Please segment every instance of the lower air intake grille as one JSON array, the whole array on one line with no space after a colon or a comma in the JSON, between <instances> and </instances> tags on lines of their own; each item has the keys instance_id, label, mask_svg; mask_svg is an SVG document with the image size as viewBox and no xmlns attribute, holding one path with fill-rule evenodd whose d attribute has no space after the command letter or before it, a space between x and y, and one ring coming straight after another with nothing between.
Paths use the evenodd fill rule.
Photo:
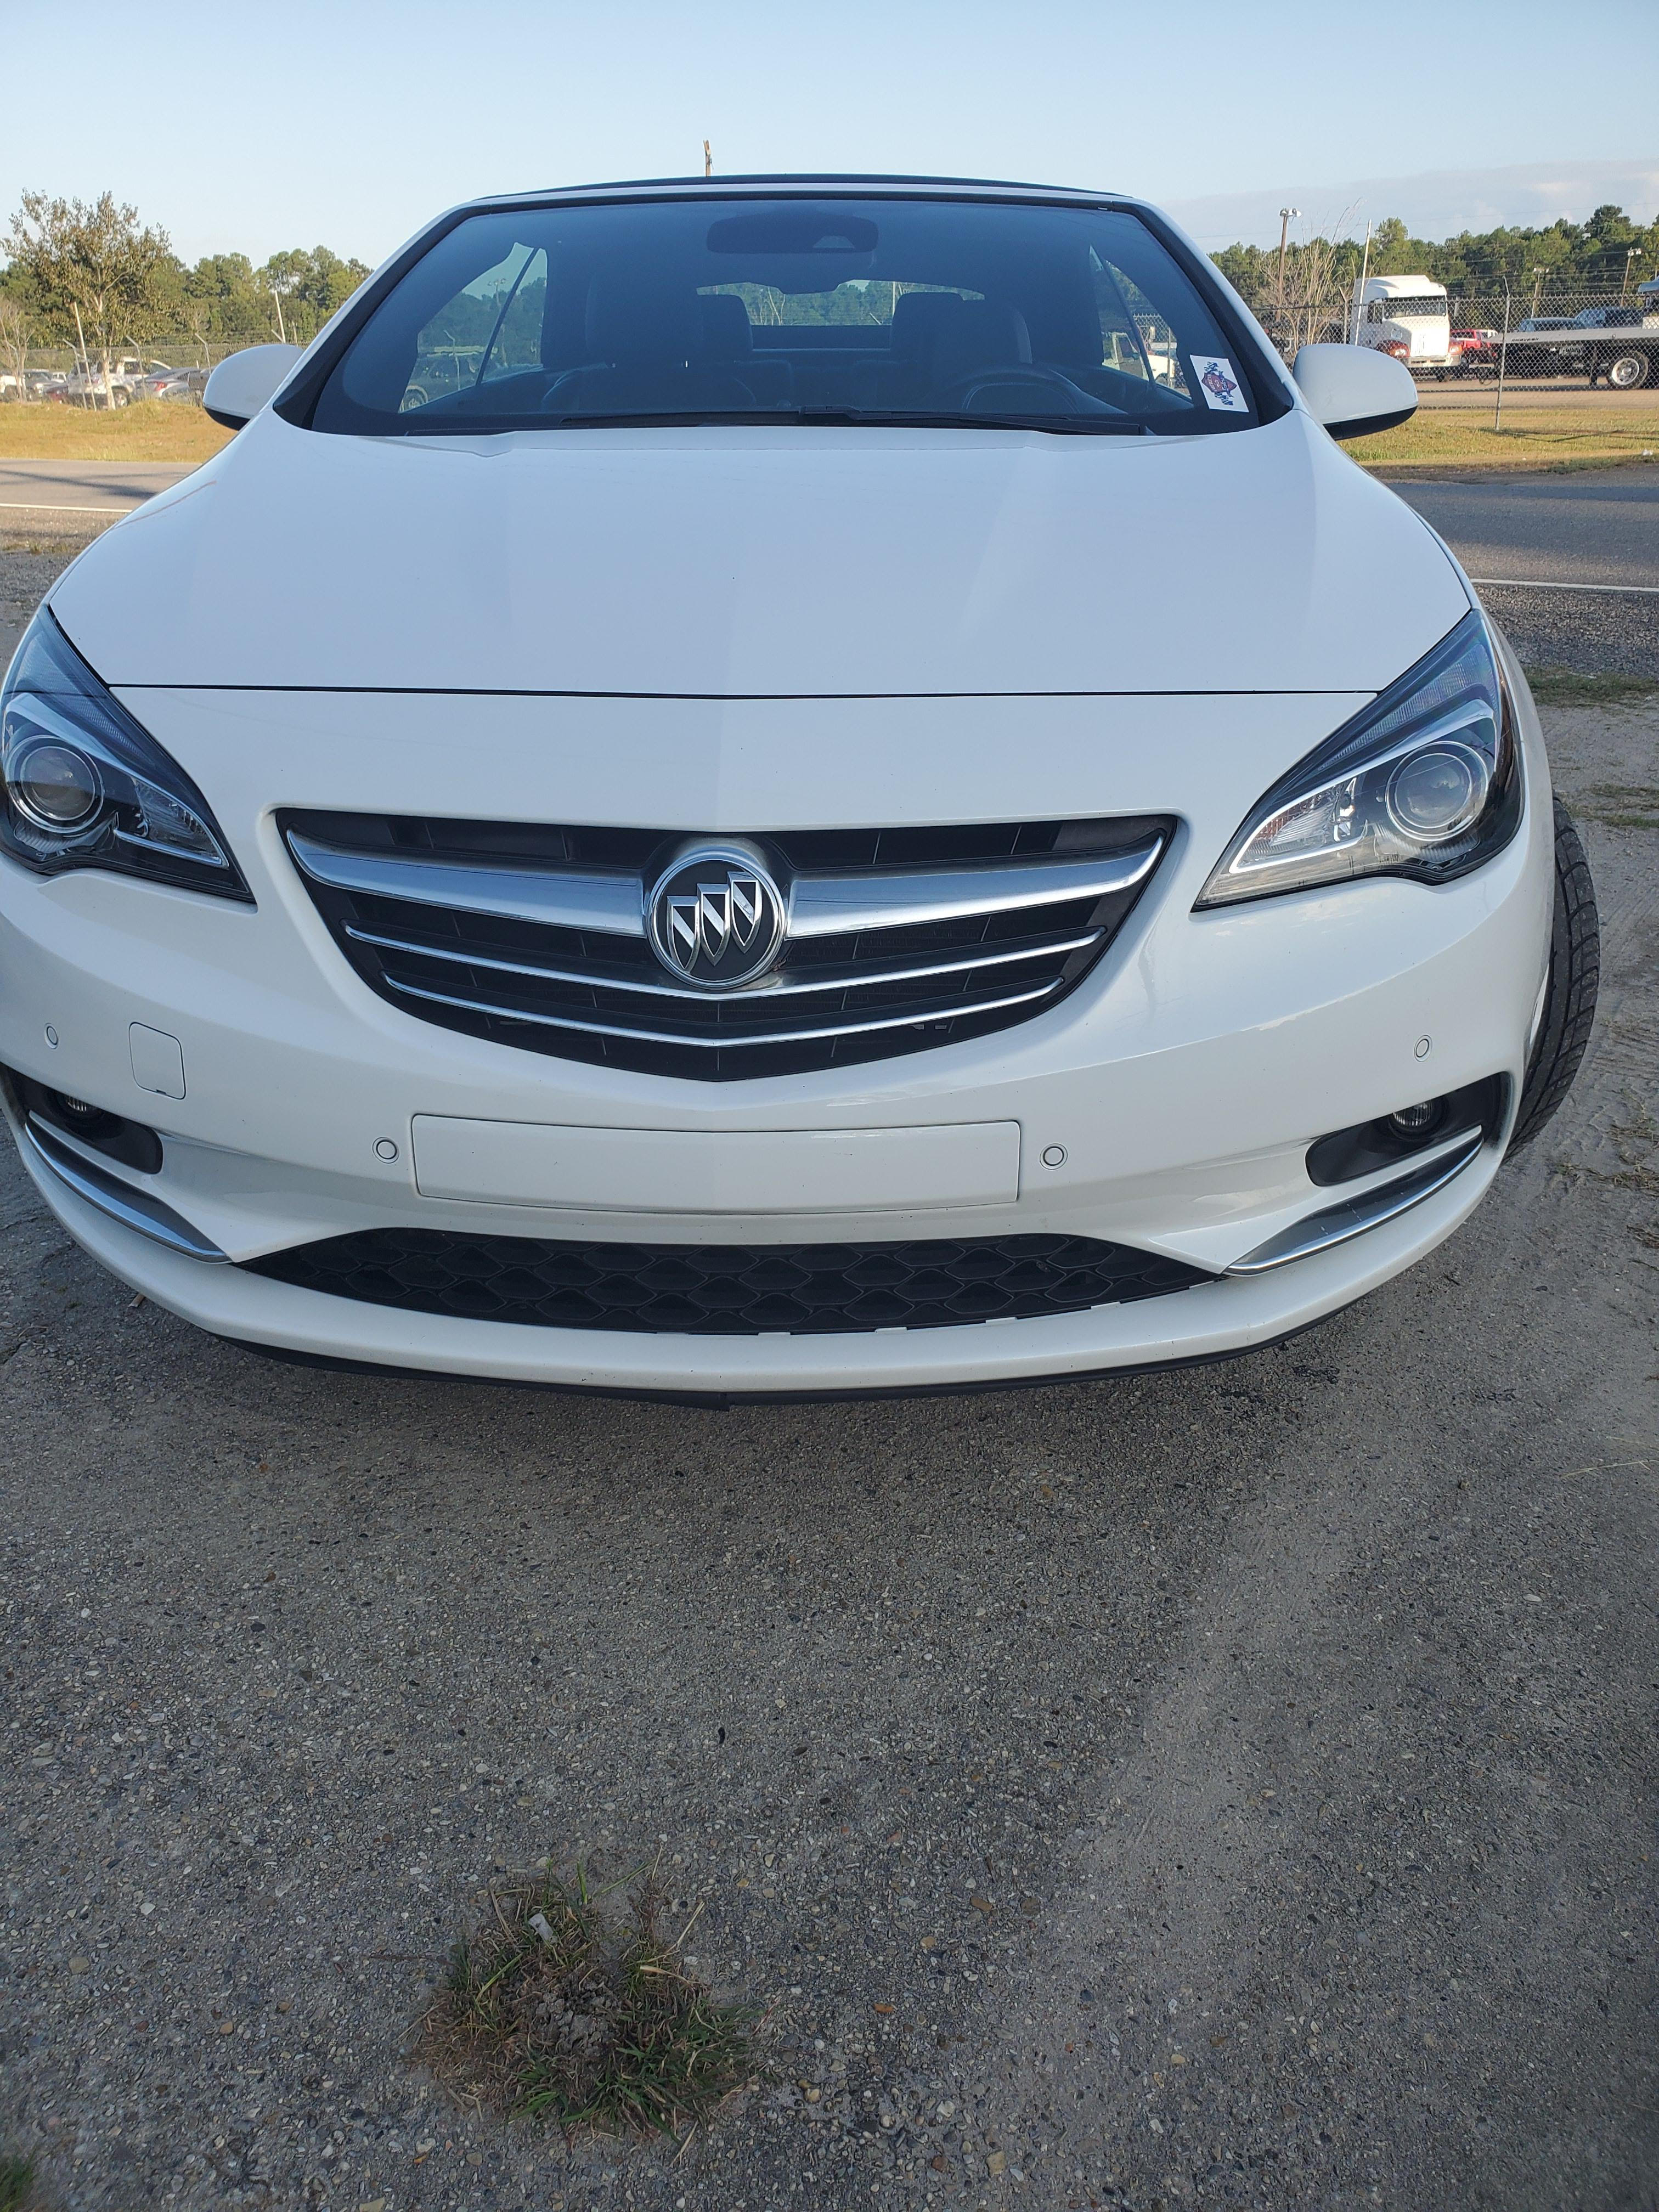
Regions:
<instances>
[{"instance_id":1,"label":"lower air intake grille","mask_svg":"<svg viewBox=\"0 0 1659 2212\"><path fill-rule=\"evenodd\" d=\"M643 1245L490 1237L422 1229L376 1229L294 1248L249 1263L250 1270L301 1287L374 1304L452 1316L568 1328L695 1334L820 1334L941 1327L1000 1319L1050 1316L1174 1292L1209 1278L1181 1263L1095 1239L1032 1234L982 1240L803 1246Z\"/></svg>"}]
</instances>

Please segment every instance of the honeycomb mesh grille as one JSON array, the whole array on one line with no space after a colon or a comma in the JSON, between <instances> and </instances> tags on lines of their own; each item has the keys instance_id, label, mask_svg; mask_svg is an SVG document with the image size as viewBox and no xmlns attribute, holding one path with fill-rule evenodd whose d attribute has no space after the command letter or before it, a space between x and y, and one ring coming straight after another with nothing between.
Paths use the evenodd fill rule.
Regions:
<instances>
[{"instance_id":1,"label":"honeycomb mesh grille","mask_svg":"<svg viewBox=\"0 0 1659 2212\"><path fill-rule=\"evenodd\" d=\"M386 1228L323 1240L247 1262L251 1271L304 1288L369 1304L461 1318L567 1328L694 1334L821 1334L943 1327L1005 1319L1052 1316L1174 1292L1209 1278L1186 1265L1100 1240L1059 1236L809 1246L647 1245L489 1237L434 1230Z\"/></svg>"}]
</instances>

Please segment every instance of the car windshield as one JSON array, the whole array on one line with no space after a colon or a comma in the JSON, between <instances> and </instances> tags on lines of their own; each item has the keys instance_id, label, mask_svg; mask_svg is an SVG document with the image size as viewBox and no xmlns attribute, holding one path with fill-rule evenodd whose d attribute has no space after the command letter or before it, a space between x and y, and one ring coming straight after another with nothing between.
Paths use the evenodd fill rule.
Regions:
<instances>
[{"instance_id":1,"label":"car windshield","mask_svg":"<svg viewBox=\"0 0 1659 2212\"><path fill-rule=\"evenodd\" d=\"M309 419L314 429L349 434L423 435L662 422L955 423L1073 432L1214 432L1249 428L1260 420L1259 375L1174 256L1133 213L1097 206L862 194L817 197L771 194L559 204L469 215L446 231L379 301L329 373Z\"/></svg>"}]
</instances>

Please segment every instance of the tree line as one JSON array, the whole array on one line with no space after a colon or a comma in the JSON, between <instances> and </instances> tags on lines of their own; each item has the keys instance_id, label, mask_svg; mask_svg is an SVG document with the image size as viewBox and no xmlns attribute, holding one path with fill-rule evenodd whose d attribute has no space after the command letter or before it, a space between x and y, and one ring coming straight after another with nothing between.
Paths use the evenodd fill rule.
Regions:
<instances>
[{"instance_id":1,"label":"tree line","mask_svg":"<svg viewBox=\"0 0 1659 2212\"><path fill-rule=\"evenodd\" d=\"M71 348L109 394L112 363L121 355L165 340L173 351L188 345L205 367L211 357L240 347L276 340L305 344L370 272L368 264L322 246L276 252L257 268L246 254L211 254L188 266L173 252L166 229L142 222L136 209L106 192L92 203L25 191L3 242L6 264L0 270L0 352L26 392L22 362L30 346Z\"/></svg>"},{"instance_id":2,"label":"tree line","mask_svg":"<svg viewBox=\"0 0 1659 2212\"><path fill-rule=\"evenodd\" d=\"M1500 293L1504 285L1534 313L1561 293L1624 289L1659 275L1659 220L1642 226L1614 204L1603 204L1581 225L1560 220L1544 228L1501 227L1485 233L1463 232L1440 242L1413 237L1399 217L1389 217L1374 228L1370 242L1369 271L1374 275L1425 274L1455 293ZM1310 275L1350 298L1365 254L1363 240L1316 236L1286 246L1281 282L1279 248L1233 244L1211 258L1255 308L1307 294Z\"/></svg>"}]
</instances>

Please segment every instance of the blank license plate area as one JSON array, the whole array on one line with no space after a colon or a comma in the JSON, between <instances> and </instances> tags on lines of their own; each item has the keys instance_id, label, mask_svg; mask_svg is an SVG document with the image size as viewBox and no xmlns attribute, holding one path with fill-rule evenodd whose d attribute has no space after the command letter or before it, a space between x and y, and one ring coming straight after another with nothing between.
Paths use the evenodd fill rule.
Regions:
<instances>
[{"instance_id":1,"label":"blank license plate area","mask_svg":"<svg viewBox=\"0 0 1659 2212\"><path fill-rule=\"evenodd\" d=\"M428 1198L529 1206L702 1215L892 1211L1012 1203L1018 1195L1020 1129L1015 1121L862 1130L700 1132L615 1129L418 1115L412 1121L416 1188Z\"/></svg>"}]
</instances>

